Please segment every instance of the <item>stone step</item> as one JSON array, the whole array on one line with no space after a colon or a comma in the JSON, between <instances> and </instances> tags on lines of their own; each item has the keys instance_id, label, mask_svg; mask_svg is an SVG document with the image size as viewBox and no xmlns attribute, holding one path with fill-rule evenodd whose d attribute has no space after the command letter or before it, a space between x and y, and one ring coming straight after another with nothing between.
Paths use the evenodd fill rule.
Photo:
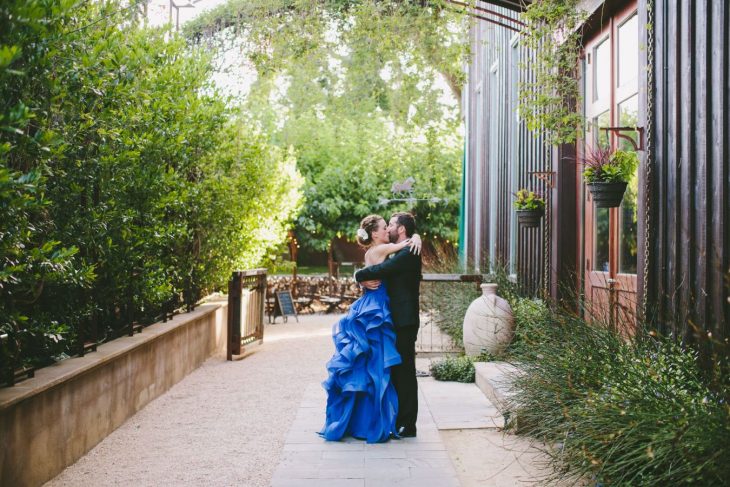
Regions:
<instances>
[{"instance_id":1,"label":"stone step","mask_svg":"<svg viewBox=\"0 0 730 487\"><path fill-rule=\"evenodd\" d=\"M473 383L446 382L438 381L430 377L418 378L419 388L420 389L439 431L448 430L483 429L501 429L505 426L503 416Z\"/></svg>"},{"instance_id":2,"label":"stone step","mask_svg":"<svg viewBox=\"0 0 730 487\"><path fill-rule=\"evenodd\" d=\"M496 362L475 362L475 381L477 386L485 395L494 406L503 414L507 411L507 403L511 395L510 389L511 379L518 371L517 367L508 363L495 361Z\"/></svg>"}]
</instances>

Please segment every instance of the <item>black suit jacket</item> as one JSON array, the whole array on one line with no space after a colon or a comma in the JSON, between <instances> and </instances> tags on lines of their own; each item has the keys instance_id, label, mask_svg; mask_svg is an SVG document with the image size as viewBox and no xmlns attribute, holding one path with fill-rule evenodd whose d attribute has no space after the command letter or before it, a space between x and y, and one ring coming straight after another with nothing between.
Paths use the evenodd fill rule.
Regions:
<instances>
[{"instance_id":1,"label":"black suit jacket","mask_svg":"<svg viewBox=\"0 0 730 487\"><path fill-rule=\"evenodd\" d=\"M387 286L393 323L396 328L410 326L419 326L419 292L422 266L420 256L411 253L410 247L402 249L380 264L367 267L357 272L354 276L358 282L373 280L384 280Z\"/></svg>"}]
</instances>

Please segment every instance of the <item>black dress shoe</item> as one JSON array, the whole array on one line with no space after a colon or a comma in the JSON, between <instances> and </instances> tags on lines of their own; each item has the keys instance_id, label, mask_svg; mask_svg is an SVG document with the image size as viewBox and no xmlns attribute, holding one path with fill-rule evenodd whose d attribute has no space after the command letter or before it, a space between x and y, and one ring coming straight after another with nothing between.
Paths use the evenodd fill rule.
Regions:
<instances>
[{"instance_id":1,"label":"black dress shoe","mask_svg":"<svg viewBox=\"0 0 730 487\"><path fill-rule=\"evenodd\" d=\"M402 438L408 438L415 437L417 436L417 432L416 427L401 427L398 431L398 436Z\"/></svg>"}]
</instances>

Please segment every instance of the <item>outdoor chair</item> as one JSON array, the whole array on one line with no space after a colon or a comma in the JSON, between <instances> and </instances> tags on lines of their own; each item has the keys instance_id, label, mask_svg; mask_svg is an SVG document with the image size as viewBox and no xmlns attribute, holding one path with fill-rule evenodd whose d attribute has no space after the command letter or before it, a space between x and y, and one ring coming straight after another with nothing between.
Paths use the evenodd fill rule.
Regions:
<instances>
[{"instance_id":1,"label":"outdoor chair","mask_svg":"<svg viewBox=\"0 0 730 487\"><path fill-rule=\"evenodd\" d=\"M358 285L352 280L349 280L341 284L340 289L340 296L342 300L342 306L349 306L356 300L360 297L361 293Z\"/></svg>"},{"instance_id":2,"label":"outdoor chair","mask_svg":"<svg viewBox=\"0 0 730 487\"><path fill-rule=\"evenodd\" d=\"M316 286L312 285L309 281L298 280L295 285L296 293L295 303L297 308L297 311L301 313L306 310L314 314L314 310L312 306L314 301L314 297L316 293Z\"/></svg>"}]
</instances>

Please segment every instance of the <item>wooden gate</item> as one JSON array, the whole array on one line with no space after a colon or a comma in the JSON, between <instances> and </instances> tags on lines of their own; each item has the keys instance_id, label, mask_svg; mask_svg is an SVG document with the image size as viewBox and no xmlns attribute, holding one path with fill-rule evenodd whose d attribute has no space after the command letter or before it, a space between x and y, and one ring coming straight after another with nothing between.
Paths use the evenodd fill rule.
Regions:
<instances>
[{"instance_id":1,"label":"wooden gate","mask_svg":"<svg viewBox=\"0 0 730 487\"><path fill-rule=\"evenodd\" d=\"M262 342L264 333L264 316L266 285L266 269L256 269L254 270L233 272L229 285L228 302L228 334L227 359L232 360L233 355L240 355L244 345L250 344L257 341Z\"/></svg>"}]
</instances>

